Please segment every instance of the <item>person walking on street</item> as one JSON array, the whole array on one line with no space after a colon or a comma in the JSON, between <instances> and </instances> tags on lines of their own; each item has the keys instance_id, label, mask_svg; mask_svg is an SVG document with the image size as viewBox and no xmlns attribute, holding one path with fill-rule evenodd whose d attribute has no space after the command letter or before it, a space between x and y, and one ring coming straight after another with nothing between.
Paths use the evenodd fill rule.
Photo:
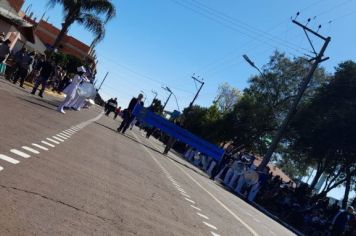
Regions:
<instances>
[{"instance_id":1,"label":"person walking on street","mask_svg":"<svg viewBox=\"0 0 356 236\"><path fill-rule=\"evenodd\" d=\"M0 74L4 74L5 73L6 65L5 63L6 59L10 53L10 47L11 41L8 39L0 43Z\"/></svg>"},{"instance_id":2,"label":"person walking on street","mask_svg":"<svg viewBox=\"0 0 356 236\"><path fill-rule=\"evenodd\" d=\"M40 71L40 75L38 79L36 81L32 91L31 94L35 94L40 84L41 84L41 89L38 95L41 97L43 97L43 93L46 87L48 79L53 75L54 71L55 68L54 63L51 58L48 58L48 59L44 61L39 65Z\"/></svg>"},{"instance_id":3,"label":"person walking on street","mask_svg":"<svg viewBox=\"0 0 356 236\"><path fill-rule=\"evenodd\" d=\"M354 210L352 206L348 206L346 210L342 211L339 211L334 217L332 222L331 231L331 236L337 236L342 235L345 233L346 227L348 223L351 218L352 215L353 217Z\"/></svg>"},{"instance_id":4,"label":"person walking on street","mask_svg":"<svg viewBox=\"0 0 356 236\"><path fill-rule=\"evenodd\" d=\"M115 110L117 107L117 98L113 98L115 99L109 99L107 103L107 107L105 115L108 116L110 116L108 115L112 112L115 112Z\"/></svg>"},{"instance_id":5,"label":"person walking on street","mask_svg":"<svg viewBox=\"0 0 356 236\"><path fill-rule=\"evenodd\" d=\"M136 105L141 103L142 97L143 99L143 94L139 94L137 98L132 98L127 109L124 110L123 119L120 126L117 129L118 132L122 132L124 134L132 121L135 117L132 113Z\"/></svg>"},{"instance_id":6,"label":"person walking on street","mask_svg":"<svg viewBox=\"0 0 356 236\"><path fill-rule=\"evenodd\" d=\"M25 80L31 71L32 70L32 66L34 62L34 52L28 53L25 51L20 61L19 68L19 70L14 79L13 84L16 84L20 77L20 87L24 88L23 87L23 85Z\"/></svg>"},{"instance_id":7,"label":"person walking on street","mask_svg":"<svg viewBox=\"0 0 356 236\"><path fill-rule=\"evenodd\" d=\"M66 95L66 97L60 105L58 106L57 111L62 113L65 114L64 108L69 106L69 104L73 103L73 102L76 98L77 90L81 82L85 79L84 76L84 75L86 72L85 68L82 66L77 68L77 73L74 77L72 81L63 91Z\"/></svg>"},{"instance_id":8,"label":"person walking on street","mask_svg":"<svg viewBox=\"0 0 356 236\"><path fill-rule=\"evenodd\" d=\"M121 106L115 109L115 114L113 119L116 119L119 114L120 114L121 110Z\"/></svg>"}]
</instances>

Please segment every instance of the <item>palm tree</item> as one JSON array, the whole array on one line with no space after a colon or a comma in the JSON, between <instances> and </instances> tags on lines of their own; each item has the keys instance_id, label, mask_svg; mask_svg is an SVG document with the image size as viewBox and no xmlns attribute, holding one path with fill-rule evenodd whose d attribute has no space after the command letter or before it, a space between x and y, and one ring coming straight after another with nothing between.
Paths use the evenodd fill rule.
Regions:
<instances>
[{"instance_id":1,"label":"palm tree","mask_svg":"<svg viewBox=\"0 0 356 236\"><path fill-rule=\"evenodd\" d=\"M109 0L49 0L49 5L53 7L57 4L62 5L64 10L64 21L62 24L62 28L53 45L53 50L55 50L59 45L61 41L68 31L69 27L75 22L79 23L95 35L95 43L103 39L105 33L105 29L104 25L111 19L116 15L116 10L114 4ZM101 17L104 16L104 18Z\"/></svg>"}]
</instances>

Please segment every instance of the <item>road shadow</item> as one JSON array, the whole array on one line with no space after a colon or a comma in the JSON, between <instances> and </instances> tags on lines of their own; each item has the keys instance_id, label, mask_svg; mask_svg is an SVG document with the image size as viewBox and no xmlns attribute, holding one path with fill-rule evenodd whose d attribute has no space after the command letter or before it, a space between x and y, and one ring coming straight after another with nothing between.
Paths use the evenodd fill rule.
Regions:
<instances>
[{"instance_id":1,"label":"road shadow","mask_svg":"<svg viewBox=\"0 0 356 236\"><path fill-rule=\"evenodd\" d=\"M133 137L125 133L125 134L120 133L116 130L106 125L96 122L94 123L98 125L99 125L118 134L119 135L121 135L131 140L148 148L157 153L162 154L160 151L144 143L137 140Z\"/></svg>"},{"instance_id":2,"label":"road shadow","mask_svg":"<svg viewBox=\"0 0 356 236\"><path fill-rule=\"evenodd\" d=\"M54 111L56 110L54 105L50 104L48 104L54 107L49 107L44 104L42 104L39 102L34 101L24 98L20 97L16 97L24 101L38 106Z\"/></svg>"},{"instance_id":3,"label":"road shadow","mask_svg":"<svg viewBox=\"0 0 356 236\"><path fill-rule=\"evenodd\" d=\"M118 133L118 131L106 125L102 124L98 122L95 122L95 124L99 125L105 128L118 134L122 135L127 138L130 139L135 142L146 147L155 152L161 155L166 158L168 158L181 166L182 166L191 170L200 175L206 177L210 177L189 165L190 163L186 160L180 155L174 151L173 151L176 156L181 160L179 161L174 158L169 156L170 155L165 155L159 150L153 147L135 139L133 136L126 134ZM185 163L182 162L187 162L187 164Z\"/></svg>"}]
</instances>

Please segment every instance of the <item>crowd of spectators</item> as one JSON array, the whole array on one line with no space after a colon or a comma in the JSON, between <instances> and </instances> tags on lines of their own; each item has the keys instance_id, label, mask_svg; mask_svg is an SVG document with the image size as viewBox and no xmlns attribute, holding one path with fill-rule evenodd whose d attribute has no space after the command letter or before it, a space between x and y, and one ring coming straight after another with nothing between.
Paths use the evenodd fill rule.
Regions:
<instances>
[{"instance_id":1,"label":"crowd of spectators","mask_svg":"<svg viewBox=\"0 0 356 236\"><path fill-rule=\"evenodd\" d=\"M356 236L356 218L355 211L356 199L345 209L341 209L339 201L330 202L332 201L324 195L316 194L306 183L296 183L293 181L284 181L279 175L273 175L269 168L262 172L255 171L256 167L255 157L247 153L239 152L235 153L227 151L223 158L218 162L190 148L184 154L185 159L193 164L205 172L215 181L220 183L228 190L256 206L263 208L283 222L306 235L335 235ZM242 181L245 187L240 187ZM258 173L252 176L252 172Z\"/></svg>"}]
</instances>

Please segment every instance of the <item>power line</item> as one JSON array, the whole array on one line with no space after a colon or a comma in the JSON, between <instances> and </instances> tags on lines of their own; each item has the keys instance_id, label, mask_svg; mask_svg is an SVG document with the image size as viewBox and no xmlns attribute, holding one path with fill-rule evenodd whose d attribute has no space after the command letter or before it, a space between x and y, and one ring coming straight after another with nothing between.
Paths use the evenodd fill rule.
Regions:
<instances>
[{"instance_id":1,"label":"power line","mask_svg":"<svg viewBox=\"0 0 356 236\"><path fill-rule=\"evenodd\" d=\"M161 85L167 83L164 81L158 80L150 76L148 76L142 73L138 72L127 66L117 62L117 61L114 60L101 54L100 57L102 57L114 64L121 67L135 75L139 77L156 83ZM190 94L193 94L193 92L186 90L182 88L170 86L176 90Z\"/></svg>"},{"instance_id":2,"label":"power line","mask_svg":"<svg viewBox=\"0 0 356 236\"><path fill-rule=\"evenodd\" d=\"M213 68L217 67L221 64L226 65L225 61L228 61L231 54L232 55L236 53L234 52L239 52L238 49L241 49L253 43L253 41L248 41L244 43L243 42L243 46L240 46L232 50L223 56L203 66L196 70L196 71L201 72L207 68L212 67L210 66L214 65ZM299 10L299 12L305 11L306 10L322 2L325 3L325 0L319 0ZM339 7L345 4L350 1L346 1L339 4L338 4L332 8L327 11L324 11L316 15L317 17L321 14L325 14L325 13L329 12L335 8ZM268 32L272 31L285 22L287 21L283 20L275 25L266 31ZM356 11L343 15L341 18L344 17L354 14ZM302 37L299 33L297 37L293 37L294 39ZM285 31L284 30L284 34L289 31L289 29ZM295 58L297 56L293 54L292 54ZM230 61L227 63L231 65ZM333 21L337 19L340 19L338 18L335 19L331 21ZM259 46L252 48L255 49ZM329 21L330 22L325 22L327 23L331 22ZM216 69L213 70L216 71ZM221 62L218 61L223 61Z\"/></svg>"},{"instance_id":3,"label":"power line","mask_svg":"<svg viewBox=\"0 0 356 236\"><path fill-rule=\"evenodd\" d=\"M221 15L224 13L217 13L212 10L207 10L202 7L196 6L198 5L193 6L190 4L185 2L185 4L176 0L171 0L179 5L191 10L192 11L207 18L208 18L217 23L231 29L257 41L261 41L260 37L268 38L269 40L266 44L273 48L280 47L285 47L301 53L301 50L308 51L307 49L302 48L298 48L290 44L292 43L287 42L282 39L276 39L273 37L267 35L263 32L257 32L250 29L246 26L244 26L240 23L238 23L227 16ZM272 44L270 41L273 41L277 44ZM258 34L256 36L252 34Z\"/></svg>"},{"instance_id":4,"label":"power line","mask_svg":"<svg viewBox=\"0 0 356 236\"><path fill-rule=\"evenodd\" d=\"M269 38L270 36L270 40L273 40L279 43L282 42L289 45L298 47L304 50L308 51L308 49L304 49L295 44L288 41L282 39L275 35L270 34L268 31L264 31L248 24L247 23L232 17L228 15L227 14L212 8L196 0L190 0L196 3L197 5L201 6L200 9L206 9L212 13L212 14L231 22L232 23L242 28L247 31L249 31L252 33L256 33L260 36L268 35Z\"/></svg>"}]
</instances>

